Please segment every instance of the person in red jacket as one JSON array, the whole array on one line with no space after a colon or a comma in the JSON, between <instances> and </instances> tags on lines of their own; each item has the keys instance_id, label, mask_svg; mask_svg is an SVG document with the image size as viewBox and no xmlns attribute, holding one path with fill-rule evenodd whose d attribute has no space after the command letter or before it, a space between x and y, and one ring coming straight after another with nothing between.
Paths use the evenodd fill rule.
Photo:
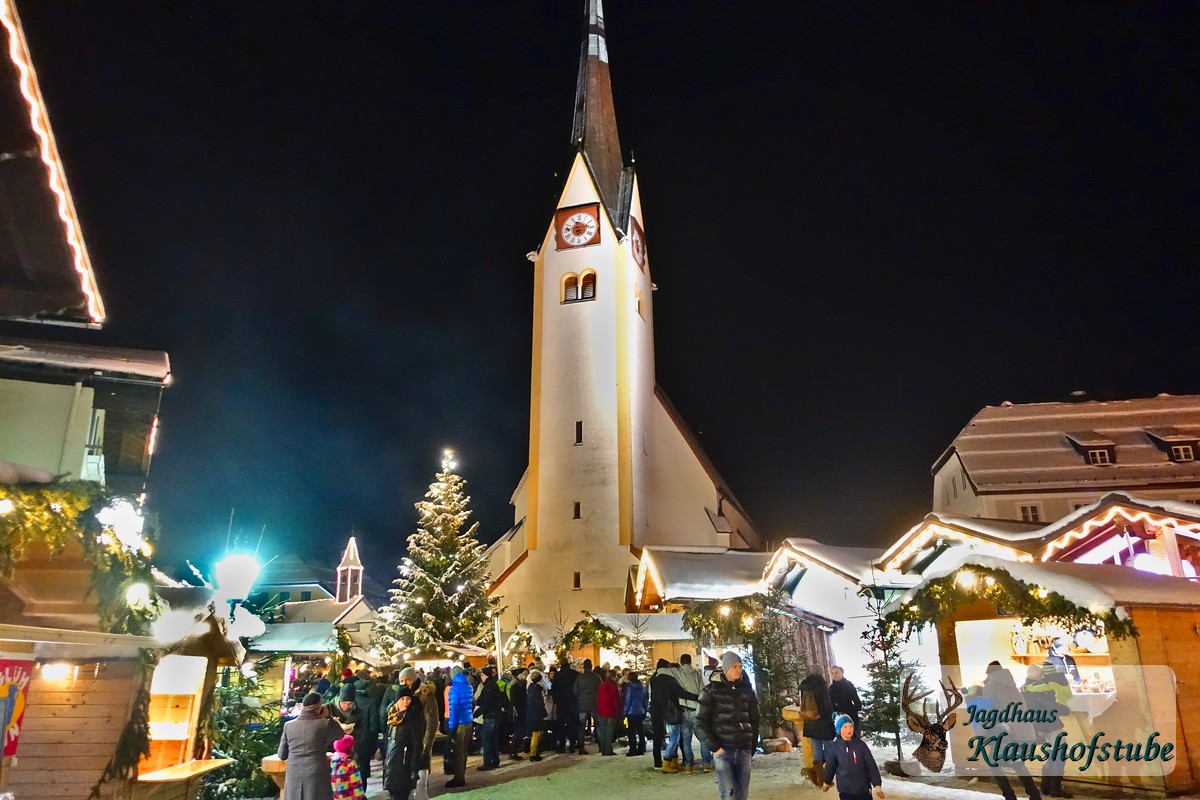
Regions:
<instances>
[{"instance_id":1,"label":"person in red jacket","mask_svg":"<svg viewBox=\"0 0 1200 800\"><path fill-rule=\"evenodd\" d=\"M601 755L608 756L614 756L613 747L613 739L616 723L622 713L622 705L620 691L615 679L615 672L611 670L601 670L601 682L597 691L597 702L596 707L597 727L596 734Z\"/></svg>"}]
</instances>

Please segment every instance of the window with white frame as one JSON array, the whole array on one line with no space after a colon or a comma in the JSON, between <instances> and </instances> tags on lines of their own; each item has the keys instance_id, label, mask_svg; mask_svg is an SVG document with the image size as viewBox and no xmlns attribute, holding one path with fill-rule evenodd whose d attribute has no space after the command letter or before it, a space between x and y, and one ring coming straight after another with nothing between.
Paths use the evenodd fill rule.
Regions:
<instances>
[{"instance_id":1,"label":"window with white frame","mask_svg":"<svg viewBox=\"0 0 1200 800\"><path fill-rule=\"evenodd\" d=\"M1172 445L1170 449L1171 462L1190 462L1195 460L1195 450L1192 444L1186 444L1184 445Z\"/></svg>"},{"instance_id":2,"label":"window with white frame","mask_svg":"<svg viewBox=\"0 0 1200 800\"><path fill-rule=\"evenodd\" d=\"M1112 461L1109 449L1090 449L1087 451L1088 461L1090 465L1110 465Z\"/></svg>"},{"instance_id":3,"label":"window with white frame","mask_svg":"<svg viewBox=\"0 0 1200 800\"><path fill-rule=\"evenodd\" d=\"M1030 504L1023 504L1019 505L1019 511L1022 521L1027 522L1039 522L1043 521L1041 503L1032 503Z\"/></svg>"}]
</instances>

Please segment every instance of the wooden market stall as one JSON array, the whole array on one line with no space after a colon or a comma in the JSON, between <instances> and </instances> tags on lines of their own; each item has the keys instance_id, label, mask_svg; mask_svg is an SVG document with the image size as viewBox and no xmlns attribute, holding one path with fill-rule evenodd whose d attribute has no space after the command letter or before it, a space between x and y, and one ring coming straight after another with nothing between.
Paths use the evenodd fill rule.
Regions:
<instances>
[{"instance_id":1,"label":"wooden market stall","mask_svg":"<svg viewBox=\"0 0 1200 800\"><path fill-rule=\"evenodd\" d=\"M1112 564L1062 563L1015 563L999 558L977 555L964 557L953 569L926 576L919 585L892 604L889 619L911 625L935 624L941 656L941 678L964 688L966 696L985 678L988 663L997 661L1022 685L1029 665L1043 665L1053 640L1062 639L1078 672L1063 720L1068 742L1111 741L1123 736L1128 742L1143 741L1156 732L1156 742L1175 744L1172 761L1122 765L1115 761L1095 762L1084 772L1068 764L1065 779L1081 784L1135 788L1161 794L1176 794L1200 789L1200 721L1191 712L1200 699L1200 585L1184 578L1149 573ZM956 771L968 774L979 767L967 758L978 751L967 742L981 730L961 723L950 732L951 754Z\"/></svg>"},{"instance_id":2,"label":"wooden market stall","mask_svg":"<svg viewBox=\"0 0 1200 800\"><path fill-rule=\"evenodd\" d=\"M207 609L199 613L171 612L182 624L166 642L160 637L107 632L101 624L92 562L78 544L68 544L56 553L40 545L30 546L0 581L0 664L9 704L0 789L27 798L52 797L61 800L86 800L95 788L100 797L182 799L195 798L201 776L230 762L209 758L200 723L209 708L219 664L241 664L241 645L227 638L224 622ZM141 755L124 735L144 722L149 726L149 756ZM141 589L129 593L136 600Z\"/></svg>"}]
</instances>

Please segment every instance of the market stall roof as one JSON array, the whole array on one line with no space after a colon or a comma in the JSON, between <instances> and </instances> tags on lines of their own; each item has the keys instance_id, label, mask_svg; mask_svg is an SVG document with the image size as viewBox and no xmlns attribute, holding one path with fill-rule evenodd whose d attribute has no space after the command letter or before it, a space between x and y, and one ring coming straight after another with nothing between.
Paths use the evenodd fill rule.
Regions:
<instances>
[{"instance_id":1,"label":"market stall roof","mask_svg":"<svg viewBox=\"0 0 1200 800\"><path fill-rule=\"evenodd\" d=\"M797 556L804 560L812 561L849 579L862 583L871 583L873 579L874 565L883 552L877 548L846 547L825 544L809 538L788 538L772 557L768 569L764 571L764 579L769 578L770 567L776 567L781 557Z\"/></svg>"},{"instance_id":2,"label":"market stall roof","mask_svg":"<svg viewBox=\"0 0 1200 800\"><path fill-rule=\"evenodd\" d=\"M648 588L647 581L653 584L650 589L663 600L699 600L730 599L752 595L760 591L762 575L770 554L713 548L679 548L648 546L643 549L636 580L636 594L639 605Z\"/></svg>"},{"instance_id":3,"label":"market stall roof","mask_svg":"<svg viewBox=\"0 0 1200 800\"><path fill-rule=\"evenodd\" d=\"M291 623L268 624L263 634L250 640L250 650L256 652L321 653L328 653L335 649L335 632L330 622L299 622Z\"/></svg>"},{"instance_id":4,"label":"market stall roof","mask_svg":"<svg viewBox=\"0 0 1200 800\"><path fill-rule=\"evenodd\" d=\"M41 92L17 14L11 0L0 2L0 135L0 203L6 211L0 222L0 318L97 326L105 321L105 312Z\"/></svg>"},{"instance_id":5,"label":"market stall roof","mask_svg":"<svg viewBox=\"0 0 1200 800\"><path fill-rule=\"evenodd\" d=\"M647 642L666 641L690 641L693 637L682 625L683 613L634 614L622 613L598 613L593 617L617 631L620 635L631 637L639 635L642 640Z\"/></svg>"},{"instance_id":6,"label":"market stall roof","mask_svg":"<svg viewBox=\"0 0 1200 800\"><path fill-rule=\"evenodd\" d=\"M903 606L920 589L932 581L945 577L965 566L975 565L1005 571L1014 578L1028 584L1046 587L1081 607L1096 611L1133 606L1200 607L1200 583L1182 578L1160 575L1114 564L1088 564L1064 562L1014 562L996 557L967 553L951 567L924 575L921 582L889 604L889 610Z\"/></svg>"},{"instance_id":7,"label":"market stall roof","mask_svg":"<svg viewBox=\"0 0 1200 800\"><path fill-rule=\"evenodd\" d=\"M0 340L0 362L8 367L29 369L36 368L41 372L52 371L56 373L84 373L91 379L107 378L120 381L168 385L171 381L171 368L168 353L160 351L3 337Z\"/></svg>"}]
</instances>

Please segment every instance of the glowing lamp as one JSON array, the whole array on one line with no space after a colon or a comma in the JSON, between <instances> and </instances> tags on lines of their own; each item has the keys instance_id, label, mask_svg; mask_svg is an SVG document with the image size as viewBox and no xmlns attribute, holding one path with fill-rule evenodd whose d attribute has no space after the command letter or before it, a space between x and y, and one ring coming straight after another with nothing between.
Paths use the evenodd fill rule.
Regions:
<instances>
[{"instance_id":1,"label":"glowing lamp","mask_svg":"<svg viewBox=\"0 0 1200 800\"><path fill-rule=\"evenodd\" d=\"M964 589L969 589L974 587L977 581L977 577L973 571L965 570L958 573L956 581L959 586Z\"/></svg>"},{"instance_id":2,"label":"glowing lamp","mask_svg":"<svg viewBox=\"0 0 1200 800\"><path fill-rule=\"evenodd\" d=\"M4 515L9 513L15 509L15 505L10 498L0 498L0 515Z\"/></svg>"},{"instance_id":3,"label":"glowing lamp","mask_svg":"<svg viewBox=\"0 0 1200 800\"><path fill-rule=\"evenodd\" d=\"M237 605L244 602L249 596L253 584L260 572L260 566L253 555L241 553L233 553L228 555L214 566L214 581L219 596L230 604L230 618L233 619Z\"/></svg>"},{"instance_id":4,"label":"glowing lamp","mask_svg":"<svg viewBox=\"0 0 1200 800\"><path fill-rule=\"evenodd\" d=\"M129 586L126 592L126 601L131 608L140 609L148 607L151 602L151 598L150 587L143 583L134 583Z\"/></svg>"},{"instance_id":5,"label":"glowing lamp","mask_svg":"<svg viewBox=\"0 0 1200 800\"><path fill-rule=\"evenodd\" d=\"M42 668L42 676L45 681L59 681L64 680L70 676L71 672L71 665L66 663L59 662L44 665Z\"/></svg>"},{"instance_id":6,"label":"glowing lamp","mask_svg":"<svg viewBox=\"0 0 1200 800\"><path fill-rule=\"evenodd\" d=\"M732 609L727 605L722 605L719 610L721 617L728 617L731 613Z\"/></svg>"}]
</instances>

